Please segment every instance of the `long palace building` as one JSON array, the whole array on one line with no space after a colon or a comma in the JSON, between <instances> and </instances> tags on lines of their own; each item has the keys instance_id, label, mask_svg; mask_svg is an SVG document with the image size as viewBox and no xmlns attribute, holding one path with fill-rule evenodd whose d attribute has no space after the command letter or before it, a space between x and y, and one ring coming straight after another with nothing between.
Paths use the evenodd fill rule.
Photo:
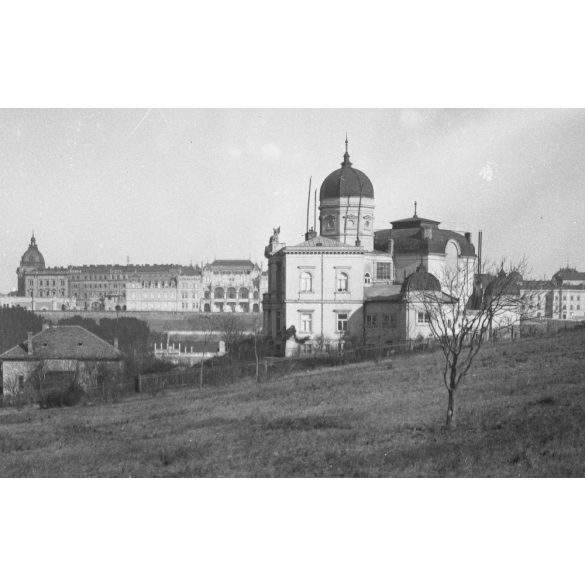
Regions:
<instances>
[{"instance_id":1,"label":"long palace building","mask_svg":"<svg viewBox=\"0 0 585 585\"><path fill-rule=\"evenodd\" d=\"M60 267L46 267L44 258L33 235L17 269L18 285L18 296L34 310L51 309L104 310L196 312L262 312L261 299L267 288L267 276L258 265L249 260L216 260L203 266L184 266L177 264L151 265L91 265Z\"/></svg>"}]
</instances>

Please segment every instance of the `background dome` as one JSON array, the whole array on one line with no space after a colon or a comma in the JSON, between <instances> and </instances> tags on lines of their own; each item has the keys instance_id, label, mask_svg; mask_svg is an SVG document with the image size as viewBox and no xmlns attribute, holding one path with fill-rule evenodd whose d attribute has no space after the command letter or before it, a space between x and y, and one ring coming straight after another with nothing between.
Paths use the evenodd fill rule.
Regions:
<instances>
[{"instance_id":1,"label":"background dome","mask_svg":"<svg viewBox=\"0 0 585 585\"><path fill-rule=\"evenodd\" d=\"M320 200L327 199L338 199L344 197L355 196L360 197L360 181L362 190L361 194L363 198L374 198L373 186L367 175L358 169L354 168L349 158L349 154L347 151L347 139L346 141L346 151L344 155L344 159L341 164L341 168L329 174L323 182L320 191Z\"/></svg>"},{"instance_id":2,"label":"background dome","mask_svg":"<svg viewBox=\"0 0 585 585\"><path fill-rule=\"evenodd\" d=\"M23 255L21 259L21 265L28 266L38 266L44 268L45 266L45 261L43 256L39 250L37 246L35 237L33 236L31 240L30 244L27 250Z\"/></svg>"}]
</instances>

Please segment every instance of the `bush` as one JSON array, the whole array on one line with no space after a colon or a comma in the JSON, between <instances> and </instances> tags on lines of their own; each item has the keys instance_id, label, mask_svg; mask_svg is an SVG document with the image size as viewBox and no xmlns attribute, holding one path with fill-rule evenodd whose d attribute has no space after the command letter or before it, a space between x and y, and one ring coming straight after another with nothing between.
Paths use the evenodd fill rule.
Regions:
<instances>
[{"instance_id":1,"label":"bush","mask_svg":"<svg viewBox=\"0 0 585 585\"><path fill-rule=\"evenodd\" d=\"M53 388L46 390L40 390L39 403L40 408L53 408L67 406L73 406L79 404L85 395L79 384L72 382L70 385L64 388Z\"/></svg>"}]
</instances>

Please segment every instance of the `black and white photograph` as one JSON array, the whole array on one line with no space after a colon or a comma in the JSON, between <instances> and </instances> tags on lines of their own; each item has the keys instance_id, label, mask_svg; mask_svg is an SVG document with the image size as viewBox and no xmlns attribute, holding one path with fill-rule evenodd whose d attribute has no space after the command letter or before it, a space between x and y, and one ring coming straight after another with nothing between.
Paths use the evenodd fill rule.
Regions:
<instances>
[{"instance_id":1,"label":"black and white photograph","mask_svg":"<svg viewBox=\"0 0 585 585\"><path fill-rule=\"evenodd\" d=\"M91 14L69 2L6 12L4 95L0 99L0 486L6 525L0 546L8 561L6 582L150 581L255 582L466 582L575 580L583 508L579 495L585 475L585 107L578 79L579 19L537 3L530 14L499 3L477 10L459 2L386 8L342 2L275 7L265 2L190 7L176 2L120 8L109 2ZM22 573L32 554L39 567Z\"/></svg>"}]
</instances>

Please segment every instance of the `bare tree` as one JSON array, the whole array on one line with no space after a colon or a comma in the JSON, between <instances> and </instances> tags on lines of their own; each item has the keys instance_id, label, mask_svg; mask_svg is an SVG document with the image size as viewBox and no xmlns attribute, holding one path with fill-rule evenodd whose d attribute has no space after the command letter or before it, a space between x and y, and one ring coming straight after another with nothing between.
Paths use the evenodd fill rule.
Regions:
<instances>
[{"instance_id":1,"label":"bare tree","mask_svg":"<svg viewBox=\"0 0 585 585\"><path fill-rule=\"evenodd\" d=\"M456 423L456 393L460 384L472 366L475 358L486 341L497 334L506 331L513 335L515 329L519 324L522 309L526 302L525 295L521 295L518 283L526 267L526 260L522 261L516 265L510 267L507 273L501 268L496 275L473 275L465 274L460 270L445 273L439 289L431 287L414 293L411 302L418 303L425 313L431 335L441 348L444 358L443 380L448 393L448 402L446 423L447 427L454 427Z\"/></svg>"},{"instance_id":2,"label":"bare tree","mask_svg":"<svg viewBox=\"0 0 585 585\"><path fill-rule=\"evenodd\" d=\"M201 390L203 388L204 374L204 368L205 356L207 349L209 343L216 330L217 324L217 320L216 316L208 313L203 313L201 321L201 326L203 334L203 351L200 363L200 373L199 386Z\"/></svg>"}]
</instances>

